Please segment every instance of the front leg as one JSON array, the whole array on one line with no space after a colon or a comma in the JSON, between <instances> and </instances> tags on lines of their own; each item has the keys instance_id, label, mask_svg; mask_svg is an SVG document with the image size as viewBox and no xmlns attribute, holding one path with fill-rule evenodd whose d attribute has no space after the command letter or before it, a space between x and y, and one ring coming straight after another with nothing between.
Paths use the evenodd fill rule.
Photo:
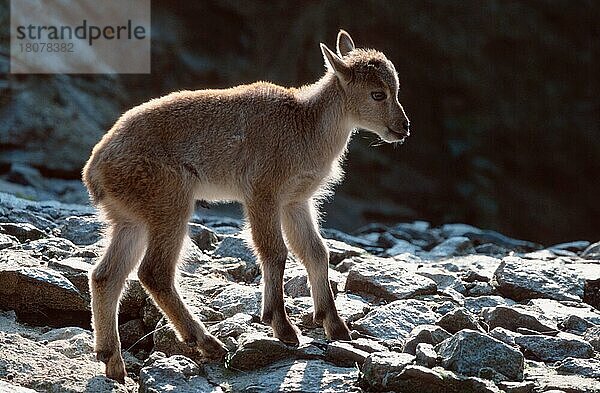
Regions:
<instances>
[{"instance_id":1,"label":"front leg","mask_svg":"<svg viewBox=\"0 0 600 393\"><path fill-rule=\"evenodd\" d=\"M312 207L308 202L291 204L284 207L282 217L283 228L291 250L299 257L307 269L314 306L314 319L316 323L322 323L329 338L333 340L350 340L349 330L344 322L339 316L335 304L333 294L328 276L329 260L328 250L319 233L315 215Z\"/></svg>"},{"instance_id":2,"label":"front leg","mask_svg":"<svg viewBox=\"0 0 600 393\"><path fill-rule=\"evenodd\" d=\"M285 310L283 292L283 280L285 265L287 257L287 249L281 231L278 205L274 203L267 203L268 198L257 198L255 201L246 202L246 212L250 224L253 244L260 261L263 279L262 321L271 325L275 337L288 344L298 345L299 341L296 330L290 321Z\"/></svg>"}]
</instances>

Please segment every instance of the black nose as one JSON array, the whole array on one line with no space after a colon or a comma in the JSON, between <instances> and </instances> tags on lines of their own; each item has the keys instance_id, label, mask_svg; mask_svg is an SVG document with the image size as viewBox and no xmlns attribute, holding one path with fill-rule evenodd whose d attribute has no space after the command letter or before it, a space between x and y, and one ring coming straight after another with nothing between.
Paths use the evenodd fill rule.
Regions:
<instances>
[{"instance_id":1,"label":"black nose","mask_svg":"<svg viewBox=\"0 0 600 393\"><path fill-rule=\"evenodd\" d=\"M402 125L403 125L404 130L408 132L410 127L410 125L409 121L404 121Z\"/></svg>"}]
</instances>

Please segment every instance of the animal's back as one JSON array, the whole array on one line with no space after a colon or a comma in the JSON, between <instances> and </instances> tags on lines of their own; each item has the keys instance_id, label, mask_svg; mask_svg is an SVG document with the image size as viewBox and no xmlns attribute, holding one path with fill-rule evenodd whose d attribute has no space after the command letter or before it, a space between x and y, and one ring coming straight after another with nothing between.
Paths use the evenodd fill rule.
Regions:
<instances>
[{"instance_id":1,"label":"animal's back","mask_svg":"<svg viewBox=\"0 0 600 393\"><path fill-rule=\"evenodd\" d=\"M83 178L90 191L93 200L97 201L103 197L103 183L124 183L123 176L129 177L123 187L131 188L136 180L143 180L154 172L157 164L176 171L186 172L204 183L229 183L245 176L248 171L265 169L264 162L273 162L276 157L294 158L296 141L300 143L302 128L306 126L306 110L297 100L292 90L264 82L227 89L213 90L181 91L148 101L126 112L96 146L83 172ZM271 170L280 172L284 169L271 166Z\"/></svg>"}]
</instances>

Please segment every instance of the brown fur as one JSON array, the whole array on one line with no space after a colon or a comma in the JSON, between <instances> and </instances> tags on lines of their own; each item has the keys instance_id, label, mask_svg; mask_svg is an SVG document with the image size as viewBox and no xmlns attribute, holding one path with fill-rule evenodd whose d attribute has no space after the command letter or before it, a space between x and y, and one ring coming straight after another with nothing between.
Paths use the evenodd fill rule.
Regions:
<instances>
[{"instance_id":1,"label":"brown fur","mask_svg":"<svg viewBox=\"0 0 600 393\"><path fill-rule=\"evenodd\" d=\"M315 199L341 177L340 164L353 129L362 128L375 132L387 142L402 141L408 134L408 120L397 100L398 81L395 69L381 52L355 49L350 36L342 30L338 36L338 56L322 45L328 71L317 83L296 89L281 87L264 82L220 90L181 91L148 102L126 112L95 147L83 171L83 179L95 204L103 211L112 228L110 245L90 277L96 350L99 358L107 363L107 376L123 381L125 374L117 328L117 307L126 277L141 260L138 274L141 282L172 323L182 340L211 357L223 357L225 349L186 308L175 286L176 265L195 199L222 201L242 201L251 230L253 245L261 263L264 284L262 320L271 324L275 336L288 343L298 343L297 333L285 312L282 283L287 251L286 242L307 268L315 309L314 320L322 323L330 339L350 339L348 329L337 313L328 278L328 251L318 231ZM376 90L387 94L386 101L375 101L370 94Z\"/></svg>"}]
</instances>

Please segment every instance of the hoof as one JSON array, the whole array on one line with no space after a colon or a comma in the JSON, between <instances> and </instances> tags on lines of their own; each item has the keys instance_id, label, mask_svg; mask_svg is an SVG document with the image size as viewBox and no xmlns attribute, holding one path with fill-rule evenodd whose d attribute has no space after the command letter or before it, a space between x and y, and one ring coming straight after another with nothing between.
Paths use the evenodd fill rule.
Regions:
<instances>
[{"instance_id":1,"label":"hoof","mask_svg":"<svg viewBox=\"0 0 600 393\"><path fill-rule=\"evenodd\" d=\"M119 354L119 356L112 356L106 364L106 375L107 377L116 381L122 384L125 384L125 378L127 374L125 370L125 365L122 359Z\"/></svg>"},{"instance_id":2,"label":"hoof","mask_svg":"<svg viewBox=\"0 0 600 393\"><path fill-rule=\"evenodd\" d=\"M325 331L328 338L333 341L351 341L350 331L344 322L338 317L334 322L325 322L324 325Z\"/></svg>"},{"instance_id":3,"label":"hoof","mask_svg":"<svg viewBox=\"0 0 600 393\"><path fill-rule=\"evenodd\" d=\"M207 335L199 347L200 350L205 357L211 360L220 361L224 359L227 353L227 349L222 342L215 337L211 335Z\"/></svg>"},{"instance_id":4,"label":"hoof","mask_svg":"<svg viewBox=\"0 0 600 393\"><path fill-rule=\"evenodd\" d=\"M294 346L298 346L299 342L298 333L294 327L290 322L285 323L275 326L273 326L274 336L284 343L290 345Z\"/></svg>"}]
</instances>

